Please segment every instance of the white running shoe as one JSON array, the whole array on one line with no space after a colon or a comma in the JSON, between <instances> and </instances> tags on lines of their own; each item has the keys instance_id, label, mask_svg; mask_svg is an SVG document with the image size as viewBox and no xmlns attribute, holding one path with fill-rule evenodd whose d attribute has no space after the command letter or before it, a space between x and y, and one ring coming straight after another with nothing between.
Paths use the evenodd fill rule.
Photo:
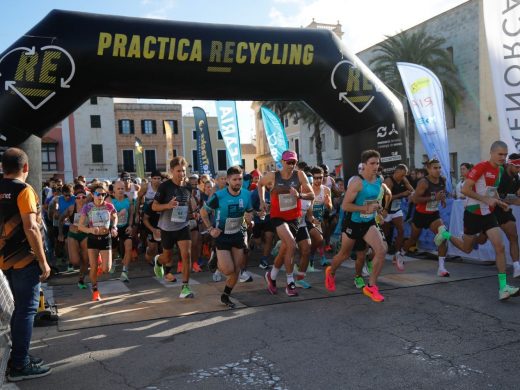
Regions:
<instances>
[{"instance_id":1,"label":"white running shoe","mask_svg":"<svg viewBox=\"0 0 520 390\"><path fill-rule=\"evenodd\" d=\"M514 262L513 265L514 270L513 275L514 278L520 277L520 263L518 262Z\"/></svg>"},{"instance_id":2,"label":"white running shoe","mask_svg":"<svg viewBox=\"0 0 520 390\"><path fill-rule=\"evenodd\" d=\"M212 277L214 282L220 282L222 279L222 275L220 271L218 270L217 270L213 273Z\"/></svg>"},{"instance_id":3,"label":"white running shoe","mask_svg":"<svg viewBox=\"0 0 520 390\"><path fill-rule=\"evenodd\" d=\"M443 267L439 267L437 272L437 276L442 277L449 277L450 275L450 273Z\"/></svg>"},{"instance_id":4,"label":"white running shoe","mask_svg":"<svg viewBox=\"0 0 520 390\"><path fill-rule=\"evenodd\" d=\"M239 281L242 283L248 282L252 282L253 280L253 279L249 272L245 270L242 270L240 274Z\"/></svg>"}]
</instances>

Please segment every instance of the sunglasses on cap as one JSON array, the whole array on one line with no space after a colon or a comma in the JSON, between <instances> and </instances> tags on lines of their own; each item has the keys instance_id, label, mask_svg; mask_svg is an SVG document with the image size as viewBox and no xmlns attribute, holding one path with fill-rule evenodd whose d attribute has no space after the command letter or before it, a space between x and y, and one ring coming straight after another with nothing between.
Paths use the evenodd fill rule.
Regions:
<instances>
[{"instance_id":1,"label":"sunglasses on cap","mask_svg":"<svg viewBox=\"0 0 520 390\"><path fill-rule=\"evenodd\" d=\"M94 196L103 197L103 198L107 196L108 194L105 192L100 192L102 193L95 191L93 193Z\"/></svg>"}]
</instances>

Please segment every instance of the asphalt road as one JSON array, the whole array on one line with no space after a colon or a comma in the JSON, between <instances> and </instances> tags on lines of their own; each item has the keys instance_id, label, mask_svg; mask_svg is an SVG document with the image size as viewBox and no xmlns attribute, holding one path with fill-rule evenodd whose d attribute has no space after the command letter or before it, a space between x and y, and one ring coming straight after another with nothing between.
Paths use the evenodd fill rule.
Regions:
<instances>
[{"instance_id":1,"label":"asphalt road","mask_svg":"<svg viewBox=\"0 0 520 390\"><path fill-rule=\"evenodd\" d=\"M62 332L53 327L35 329L31 353L42 357L53 367L54 373L48 377L17 383L19 389L241 389L518 389L518 369L520 365L520 297L504 302L498 302L497 277L493 276L440 284L396 289L386 292L386 302L377 304L360 294L193 315L188 317L164 319Z\"/></svg>"}]
</instances>

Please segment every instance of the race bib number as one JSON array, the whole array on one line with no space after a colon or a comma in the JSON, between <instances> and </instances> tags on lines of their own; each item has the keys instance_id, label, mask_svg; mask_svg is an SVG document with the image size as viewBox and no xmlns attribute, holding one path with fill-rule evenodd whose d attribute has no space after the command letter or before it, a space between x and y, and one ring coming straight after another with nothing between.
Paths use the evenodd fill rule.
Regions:
<instances>
[{"instance_id":1,"label":"race bib number","mask_svg":"<svg viewBox=\"0 0 520 390\"><path fill-rule=\"evenodd\" d=\"M371 213L360 213L360 218L367 219L373 218L375 216L375 212ZM376 204L378 203L377 199L373 199L375 200L365 200L364 205L367 206L372 204Z\"/></svg>"},{"instance_id":2,"label":"race bib number","mask_svg":"<svg viewBox=\"0 0 520 390\"><path fill-rule=\"evenodd\" d=\"M188 208L187 204L182 206L180 205L172 209L172 214L171 221L174 222L180 223L185 222L187 221L188 213Z\"/></svg>"},{"instance_id":3,"label":"race bib number","mask_svg":"<svg viewBox=\"0 0 520 390\"><path fill-rule=\"evenodd\" d=\"M108 228L110 224L110 215L108 210L93 210L91 213L91 223L93 227L104 227Z\"/></svg>"},{"instance_id":4,"label":"race bib number","mask_svg":"<svg viewBox=\"0 0 520 390\"><path fill-rule=\"evenodd\" d=\"M123 226L127 225L128 221L128 214L127 209L122 209L117 213L118 219L118 226Z\"/></svg>"},{"instance_id":5,"label":"race bib number","mask_svg":"<svg viewBox=\"0 0 520 390\"><path fill-rule=\"evenodd\" d=\"M224 230L224 234L233 234L238 233L241 229L243 221L243 217L238 217L234 218L227 218L226 221Z\"/></svg>"},{"instance_id":6,"label":"race bib number","mask_svg":"<svg viewBox=\"0 0 520 390\"><path fill-rule=\"evenodd\" d=\"M391 202L390 211L394 212L400 210L401 206L401 199L395 199Z\"/></svg>"},{"instance_id":7,"label":"race bib number","mask_svg":"<svg viewBox=\"0 0 520 390\"><path fill-rule=\"evenodd\" d=\"M498 192L496 187L492 186L488 186L487 188L486 186L486 195L487 197L496 198L498 199L499 197Z\"/></svg>"},{"instance_id":8,"label":"race bib number","mask_svg":"<svg viewBox=\"0 0 520 390\"><path fill-rule=\"evenodd\" d=\"M74 213L73 220L73 225L78 226L79 226L79 222L81 217L81 214L79 213Z\"/></svg>"},{"instance_id":9,"label":"race bib number","mask_svg":"<svg viewBox=\"0 0 520 390\"><path fill-rule=\"evenodd\" d=\"M426 204L426 211L433 212L438 211L439 209L439 201L434 200L432 201L428 201Z\"/></svg>"},{"instance_id":10,"label":"race bib number","mask_svg":"<svg viewBox=\"0 0 520 390\"><path fill-rule=\"evenodd\" d=\"M297 206L297 199L294 195L290 194L279 194L279 199L280 211L286 211L295 209Z\"/></svg>"}]
</instances>

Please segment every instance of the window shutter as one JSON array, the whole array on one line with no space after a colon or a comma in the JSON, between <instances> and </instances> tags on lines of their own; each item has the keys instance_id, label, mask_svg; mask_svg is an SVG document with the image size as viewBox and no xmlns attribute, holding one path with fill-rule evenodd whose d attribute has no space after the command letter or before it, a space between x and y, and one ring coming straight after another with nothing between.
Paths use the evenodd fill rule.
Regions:
<instances>
[{"instance_id":1,"label":"window shutter","mask_svg":"<svg viewBox=\"0 0 520 390\"><path fill-rule=\"evenodd\" d=\"M135 134L134 121L132 120L130 120L130 130L131 134Z\"/></svg>"},{"instance_id":2,"label":"window shutter","mask_svg":"<svg viewBox=\"0 0 520 390\"><path fill-rule=\"evenodd\" d=\"M121 119L119 120L118 121L119 134L122 134L123 132L122 124L122 120Z\"/></svg>"},{"instance_id":3,"label":"window shutter","mask_svg":"<svg viewBox=\"0 0 520 390\"><path fill-rule=\"evenodd\" d=\"M143 120L141 120L141 132L142 134L146 134L145 129L145 121Z\"/></svg>"},{"instance_id":4,"label":"window shutter","mask_svg":"<svg viewBox=\"0 0 520 390\"><path fill-rule=\"evenodd\" d=\"M153 134L157 134L156 120L153 120L152 123Z\"/></svg>"}]
</instances>

